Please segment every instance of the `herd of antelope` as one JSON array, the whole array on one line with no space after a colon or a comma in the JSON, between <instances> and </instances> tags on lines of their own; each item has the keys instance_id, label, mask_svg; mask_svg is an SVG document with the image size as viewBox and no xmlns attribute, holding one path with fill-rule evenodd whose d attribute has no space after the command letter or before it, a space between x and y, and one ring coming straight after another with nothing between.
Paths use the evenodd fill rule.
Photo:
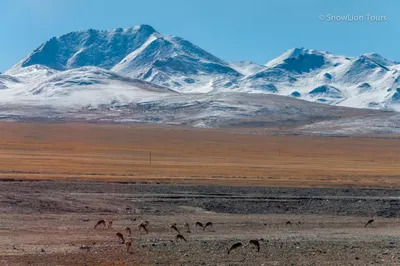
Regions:
<instances>
[{"instance_id":1,"label":"herd of antelope","mask_svg":"<svg viewBox=\"0 0 400 266\"><path fill-rule=\"evenodd\" d=\"M122 232L116 233L116 237L121 241L120 244L125 244L126 252L130 253L133 239L130 236L132 235L132 231L130 227L125 227L124 230L128 237L126 239ZM232 251L240 247L246 247L250 245L254 245L259 253L260 249L260 245L259 240L253 239L245 245L240 242L233 244L228 250L228 255ZM174 223L169 227L170 231L172 231L176 234L175 239L177 242L180 241L187 242L187 240L178 228L178 224ZM113 221L108 221L101 219L95 224L94 229L101 227L104 229L112 229ZM149 227L150 222L146 220L141 222L137 226L139 232L145 232L147 235L149 232L148 225ZM200 222L196 222L193 227L199 227L202 231L206 231L207 228L213 230L213 222L208 222L204 224ZM191 233L190 227L189 223L184 223L183 227L185 228L185 233Z\"/></svg>"},{"instance_id":2,"label":"herd of antelope","mask_svg":"<svg viewBox=\"0 0 400 266\"><path fill-rule=\"evenodd\" d=\"M126 240L124 236L121 232L116 233L117 238L121 241L121 244L125 244L126 252L130 253L133 239L130 236L132 235L132 231L130 227L125 227L124 230L129 237ZM245 245L241 242L237 242L230 246L227 252L229 255L231 251L241 247L244 248L250 245L254 246L259 253L260 249L260 243L263 239L258 240L256 239L251 239ZM176 234L175 238L176 242L181 241L187 242L186 238L183 235L179 229L177 223L172 223L169 229ZM96 229L101 226L105 229L108 228L108 229L112 228L113 221L108 221L101 219L95 224L94 229ZM149 232L148 227L150 223L147 219L138 224L137 227L139 232L145 232L147 235ZM208 222L204 225L200 222L196 222L194 227L200 227L204 231L208 228L213 229L213 222ZM185 228L187 234L191 233L190 227L189 223L184 223L183 227ZM365 224L365 227L372 224L375 221L372 219ZM290 220L285 223L286 226L292 226L293 223ZM297 222L296 225L300 226L302 222Z\"/></svg>"}]
</instances>

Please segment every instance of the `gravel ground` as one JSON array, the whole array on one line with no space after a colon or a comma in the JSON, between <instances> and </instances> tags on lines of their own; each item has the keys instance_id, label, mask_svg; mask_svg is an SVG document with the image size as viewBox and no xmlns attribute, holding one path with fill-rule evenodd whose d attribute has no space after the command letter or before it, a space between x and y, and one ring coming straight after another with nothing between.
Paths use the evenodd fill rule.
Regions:
<instances>
[{"instance_id":1,"label":"gravel ground","mask_svg":"<svg viewBox=\"0 0 400 266\"><path fill-rule=\"evenodd\" d=\"M349 189L313 189L177 185L165 184L87 182L67 181L41 181L19 182L0 182L0 265L400 265L400 192L395 190ZM236 249L228 255L227 250L233 243L240 242L246 244L251 239L258 239L261 246L259 253L253 245ZM132 249L128 254L116 236L117 231L123 233L127 239L132 238ZM93 230L93 226L100 219L113 220L113 228ZM149 235L138 231L137 226L143 220L149 220ZM175 240L176 233L169 228L174 222L187 242ZM205 230L193 227L196 221L213 223L213 227ZM131 237L123 230L127 225L132 229ZM183 227L183 223L190 223L190 233ZM372 225L365 228L365 222L374 218Z\"/></svg>"}]
</instances>

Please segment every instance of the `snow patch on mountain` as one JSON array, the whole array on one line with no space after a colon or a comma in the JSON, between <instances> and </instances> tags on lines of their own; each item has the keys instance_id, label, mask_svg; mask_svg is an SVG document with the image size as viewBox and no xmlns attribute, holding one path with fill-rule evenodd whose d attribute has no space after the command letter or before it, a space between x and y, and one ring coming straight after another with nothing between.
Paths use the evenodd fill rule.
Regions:
<instances>
[{"instance_id":1,"label":"snow patch on mountain","mask_svg":"<svg viewBox=\"0 0 400 266\"><path fill-rule=\"evenodd\" d=\"M20 83L20 80L18 78L8 75L4 74L0 74L0 90L5 89L9 89L7 88L13 87Z\"/></svg>"},{"instance_id":2,"label":"snow patch on mountain","mask_svg":"<svg viewBox=\"0 0 400 266\"><path fill-rule=\"evenodd\" d=\"M234 69L241 74L246 76L254 74L260 71L266 67L250 61L237 61L239 62L234 62L230 63L230 67Z\"/></svg>"},{"instance_id":3,"label":"snow patch on mountain","mask_svg":"<svg viewBox=\"0 0 400 266\"><path fill-rule=\"evenodd\" d=\"M121 76L113 72L101 68L93 67L83 67L81 68L58 72L38 82L22 87L18 87L8 92L8 99L13 98L13 103L29 104L34 105L49 105L71 107L91 106L91 108L97 108L99 105L113 103L116 105L124 105L146 100L157 99L161 97L168 97L168 95L173 95L177 93L167 88L144 81Z\"/></svg>"},{"instance_id":4,"label":"snow patch on mountain","mask_svg":"<svg viewBox=\"0 0 400 266\"><path fill-rule=\"evenodd\" d=\"M58 71L53 69L42 65L32 65L27 67L21 68L13 68L6 72L6 74L14 77L23 82L28 83L34 83L39 82L44 79L54 74L60 72Z\"/></svg>"}]
</instances>

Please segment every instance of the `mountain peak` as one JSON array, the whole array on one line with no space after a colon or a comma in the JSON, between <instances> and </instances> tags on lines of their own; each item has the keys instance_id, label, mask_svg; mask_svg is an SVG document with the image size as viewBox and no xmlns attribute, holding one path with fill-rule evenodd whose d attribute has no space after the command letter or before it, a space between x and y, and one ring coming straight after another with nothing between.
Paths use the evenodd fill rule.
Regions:
<instances>
[{"instance_id":1,"label":"mountain peak","mask_svg":"<svg viewBox=\"0 0 400 266\"><path fill-rule=\"evenodd\" d=\"M299 47L301 48L294 48L290 49L285 52L286 53L292 57L294 57L300 55L306 54L310 54L321 53L318 50L305 48L303 47Z\"/></svg>"},{"instance_id":2,"label":"mountain peak","mask_svg":"<svg viewBox=\"0 0 400 266\"><path fill-rule=\"evenodd\" d=\"M385 67L393 66L394 65L399 64L399 62L389 60L380 55L381 54L375 53L366 53L362 55L361 56L369 59L380 65L384 66Z\"/></svg>"},{"instance_id":3,"label":"mountain peak","mask_svg":"<svg viewBox=\"0 0 400 266\"><path fill-rule=\"evenodd\" d=\"M129 54L141 46L156 32L154 28L146 24L125 29L118 28L113 30L107 30L103 31L91 29L83 31L79 31L71 32L61 36L52 38L35 50L29 55L13 67L17 69L37 64L46 66L58 70L64 70L86 66L95 66L110 69L116 64Z\"/></svg>"},{"instance_id":4,"label":"mountain peak","mask_svg":"<svg viewBox=\"0 0 400 266\"><path fill-rule=\"evenodd\" d=\"M128 32L139 32L137 31L148 32L146 33L151 34L157 32L151 25L145 24L141 24L141 25L130 27L126 29L124 29Z\"/></svg>"},{"instance_id":5,"label":"mountain peak","mask_svg":"<svg viewBox=\"0 0 400 266\"><path fill-rule=\"evenodd\" d=\"M270 61L265 64L266 67L273 67L277 65L290 58L292 58L303 55L326 55L331 53L329 53L324 51L320 51L315 49L309 49L302 47L298 48L293 48L286 51L282 54L276 58Z\"/></svg>"},{"instance_id":6,"label":"mountain peak","mask_svg":"<svg viewBox=\"0 0 400 266\"><path fill-rule=\"evenodd\" d=\"M254 74L261 70L265 68L264 66L257 64L251 61L238 61L236 62L231 62L230 65L231 67L240 73L247 76L248 75Z\"/></svg>"}]
</instances>

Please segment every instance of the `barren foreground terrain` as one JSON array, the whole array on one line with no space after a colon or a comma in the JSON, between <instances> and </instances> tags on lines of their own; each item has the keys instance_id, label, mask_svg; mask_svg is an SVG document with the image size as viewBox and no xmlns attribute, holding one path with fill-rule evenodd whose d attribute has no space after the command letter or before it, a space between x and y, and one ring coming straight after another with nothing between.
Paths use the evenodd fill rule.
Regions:
<instances>
[{"instance_id":1,"label":"barren foreground terrain","mask_svg":"<svg viewBox=\"0 0 400 266\"><path fill-rule=\"evenodd\" d=\"M200 186L156 184L55 181L3 182L0 188L0 265L400 265L400 201L398 192L390 190L266 188L254 187ZM127 253L124 246L116 236L117 231L129 238L124 229L127 225L131 228L133 243L131 253ZM252 246L235 249L228 256L227 249L236 242L246 243L251 239L260 239L260 253ZM100 218L114 221L112 229L92 229ZM178 228L188 242L175 241L176 233L169 228L172 223L176 223ZM136 225L147 219L149 233L139 232ZM213 223L213 227L204 229L193 227L196 221ZM184 223L190 223L190 233L183 227ZM374 222L365 228L365 223L372 218Z\"/></svg>"},{"instance_id":2,"label":"barren foreground terrain","mask_svg":"<svg viewBox=\"0 0 400 266\"><path fill-rule=\"evenodd\" d=\"M75 123L0 123L0 265L400 265L400 187L399 140L395 138L379 138L375 136L347 138L292 136L270 136L251 134L243 134L230 130L203 130L178 127ZM115 233L120 232L130 239L124 229L127 225L132 229L132 251L128 254ZM233 244L239 242L246 244L251 239L259 239L261 246L259 253L253 245L236 249L228 255L227 250ZM99 219L113 220L111 229L92 229ZM175 223L187 242L175 241L176 232L170 229L171 223ZM149 233L139 232L137 225L147 219ZM206 228L194 227L196 221L213 223L213 227ZM190 223L190 233L186 232L183 223ZM370 219L375 220L365 228Z\"/></svg>"}]
</instances>

